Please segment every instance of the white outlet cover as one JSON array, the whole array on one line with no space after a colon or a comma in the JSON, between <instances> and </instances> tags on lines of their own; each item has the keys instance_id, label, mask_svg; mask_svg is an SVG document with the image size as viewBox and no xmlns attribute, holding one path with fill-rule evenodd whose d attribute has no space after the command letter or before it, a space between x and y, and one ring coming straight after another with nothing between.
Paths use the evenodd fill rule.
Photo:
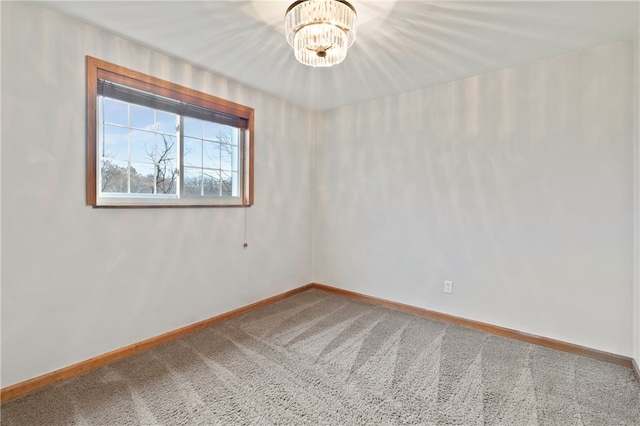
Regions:
<instances>
[{"instance_id":1,"label":"white outlet cover","mask_svg":"<svg viewBox=\"0 0 640 426\"><path fill-rule=\"evenodd\" d=\"M451 281L445 281L444 284L444 292L447 293L452 293L453 286L453 282Z\"/></svg>"}]
</instances>

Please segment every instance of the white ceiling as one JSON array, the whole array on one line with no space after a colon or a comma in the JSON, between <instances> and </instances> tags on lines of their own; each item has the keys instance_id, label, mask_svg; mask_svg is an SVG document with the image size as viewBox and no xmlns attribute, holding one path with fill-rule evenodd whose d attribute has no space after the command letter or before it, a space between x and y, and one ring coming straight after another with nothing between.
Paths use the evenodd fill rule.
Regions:
<instances>
[{"instance_id":1,"label":"white ceiling","mask_svg":"<svg viewBox=\"0 0 640 426\"><path fill-rule=\"evenodd\" d=\"M298 63L285 39L282 25L288 1L227 1L95 1L45 2L44 5L234 80L309 108L326 109L444 83L541 59L633 38L639 30L640 1L530 1L469 1L375 1L355 0L351 1L359 13L360 24L356 41L343 64L330 68L311 68Z\"/></svg>"}]
</instances>

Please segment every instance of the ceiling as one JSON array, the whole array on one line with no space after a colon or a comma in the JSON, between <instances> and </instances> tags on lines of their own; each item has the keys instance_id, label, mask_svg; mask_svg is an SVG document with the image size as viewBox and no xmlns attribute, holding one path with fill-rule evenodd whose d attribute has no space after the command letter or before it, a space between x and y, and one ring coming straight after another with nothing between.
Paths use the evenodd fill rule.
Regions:
<instances>
[{"instance_id":1,"label":"ceiling","mask_svg":"<svg viewBox=\"0 0 640 426\"><path fill-rule=\"evenodd\" d=\"M226 1L46 1L43 5L244 84L272 94L304 107L321 110L436 85L545 58L634 38L639 29L640 1L566 1L496 1L406 1L398 0L370 1L351 0L359 15L358 35L344 62L332 68L311 68L298 63L284 37L283 20L288 1Z\"/></svg>"}]
</instances>

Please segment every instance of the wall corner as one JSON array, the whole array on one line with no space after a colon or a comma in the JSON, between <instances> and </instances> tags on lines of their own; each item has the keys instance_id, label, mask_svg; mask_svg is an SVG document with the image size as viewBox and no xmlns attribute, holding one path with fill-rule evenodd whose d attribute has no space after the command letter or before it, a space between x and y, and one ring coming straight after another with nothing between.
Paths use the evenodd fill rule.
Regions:
<instances>
[{"instance_id":1,"label":"wall corner","mask_svg":"<svg viewBox=\"0 0 640 426\"><path fill-rule=\"evenodd\" d=\"M634 234L634 246L633 253L634 257L633 286L633 303L632 336L631 335L633 356L636 365L640 365L640 27L634 39L634 106L634 130L633 134L634 170L634 208L633 212Z\"/></svg>"}]
</instances>

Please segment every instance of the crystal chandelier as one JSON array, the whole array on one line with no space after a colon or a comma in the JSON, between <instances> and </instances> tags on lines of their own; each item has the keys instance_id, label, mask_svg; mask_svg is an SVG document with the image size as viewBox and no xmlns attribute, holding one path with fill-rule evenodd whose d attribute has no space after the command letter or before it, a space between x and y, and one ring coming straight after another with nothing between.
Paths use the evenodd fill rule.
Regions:
<instances>
[{"instance_id":1,"label":"crystal chandelier","mask_svg":"<svg viewBox=\"0 0 640 426\"><path fill-rule=\"evenodd\" d=\"M296 59L303 64L315 67L328 67L338 64L344 60L348 49L355 41L357 16L354 7L345 0L298 0L289 6L285 15L285 29L288 43L293 47Z\"/></svg>"}]
</instances>

